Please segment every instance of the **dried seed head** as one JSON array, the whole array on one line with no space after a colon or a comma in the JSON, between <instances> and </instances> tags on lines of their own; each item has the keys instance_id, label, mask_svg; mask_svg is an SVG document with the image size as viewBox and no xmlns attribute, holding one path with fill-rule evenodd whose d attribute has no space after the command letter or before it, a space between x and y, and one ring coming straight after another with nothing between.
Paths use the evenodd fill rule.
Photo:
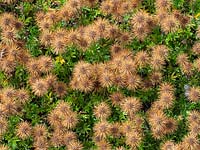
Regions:
<instances>
[{"instance_id":1,"label":"dried seed head","mask_svg":"<svg viewBox=\"0 0 200 150\"><path fill-rule=\"evenodd\" d=\"M112 147L107 141L103 140L101 141L97 143L96 142L97 148L99 150L108 150L112 149Z\"/></svg>"},{"instance_id":2,"label":"dried seed head","mask_svg":"<svg viewBox=\"0 0 200 150\"><path fill-rule=\"evenodd\" d=\"M3 106L1 106L4 111L4 114L8 116L10 115L14 115L18 113L19 109L18 111L19 107L16 102L17 101L15 101L11 99L7 99L7 101L6 101L2 104L1 105Z\"/></svg>"},{"instance_id":3,"label":"dried seed head","mask_svg":"<svg viewBox=\"0 0 200 150\"><path fill-rule=\"evenodd\" d=\"M125 80L127 88L127 89L131 90L135 90L140 87L140 86L142 82L142 80L140 76L136 74L132 74L134 75L127 75L126 78L126 82Z\"/></svg>"},{"instance_id":4,"label":"dried seed head","mask_svg":"<svg viewBox=\"0 0 200 150\"><path fill-rule=\"evenodd\" d=\"M94 114L96 117L97 118L101 120L105 120L110 116L111 112L109 105L104 102L101 102L101 103L95 106L94 109Z\"/></svg>"},{"instance_id":5,"label":"dried seed head","mask_svg":"<svg viewBox=\"0 0 200 150\"><path fill-rule=\"evenodd\" d=\"M72 129L75 128L76 124L77 126L78 121L78 117L77 113L73 112L70 112L62 121L62 123L64 126L65 127L68 129Z\"/></svg>"},{"instance_id":6,"label":"dried seed head","mask_svg":"<svg viewBox=\"0 0 200 150\"><path fill-rule=\"evenodd\" d=\"M119 92L116 92L112 94L111 93L110 98L112 102L112 105L117 106L118 106L122 103L124 99L124 95L123 94Z\"/></svg>"},{"instance_id":7,"label":"dried seed head","mask_svg":"<svg viewBox=\"0 0 200 150\"><path fill-rule=\"evenodd\" d=\"M196 124L200 124L200 112L195 110L194 110L190 112L188 118L188 122L191 124L195 123Z\"/></svg>"},{"instance_id":8,"label":"dried seed head","mask_svg":"<svg viewBox=\"0 0 200 150\"><path fill-rule=\"evenodd\" d=\"M166 58L168 56L168 52L169 50L167 46L163 45L157 45L153 47L152 50L152 55L156 55Z\"/></svg>"},{"instance_id":9,"label":"dried seed head","mask_svg":"<svg viewBox=\"0 0 200 150\"><path fill-rule=\"evenodd\" d=\"M0 27L4 30L9 30L14 28L15 27L16 19L14 15L10 13L4 12L6 13L2 13L0 16Z\"/></svg>"},{"instance_id":10,"label":"dried seed head","mask_svg":"<svg viewBox=\"0 0 200 150\"><path fill-rule=\"evenodd\" d=\"M32 130L31 126L28 122L24 121L22 122L20 122L17 126L17 136L21 138L21 139L25 139L31 136L32 132Z\"/></svg>"},{"instance_id":11,"label":"dried seed head","mask_svg":"<svg viewBox=\"0 0 200 150\"><path fill-rule=\"evenodd\" d=\"M130 147L134 149L138 147L136 146L140 146L139 145L142 140L142 136L136 132L129 132L128 134L127 132L126 139L125 143L130 146Z\"/></svg>"},{"instance_id":12,"label":"dried seed head","mask_svg":"<svg viewBox=\"0 0 200 150\"><path fill-rule=\"evenodd\" d=\"M40 67L39 65L40 71L40 72L47 73L51 71L52 71L53 67L53 62L51 57L47 56L40 56L38 59L39 63Z\"/></svg>"},{"instance_id":13,"label":"dried seed head","mask_svg":"<svg viewBox=\"0 0 200 150\"><path fill-rule=\"evenodd\" d=\"M167 141L161 145L161 150L175 150L177 148L174 142L172 141Z\"/></svg>"},{"instance_id":14,"label":"dried seed head","mask_svg":"<svg viewBox=\"0 0 200 150\"><path fill-rule=\"evenodd\" d=\"M49 123L51 126L56 128L57 127L60 125L62 120L60 114L55 110L52 111L48 114L47 119Z\"/></svg>"},{"instance_id":15,"label":"dried seed head","mask_svg":"<svg viewBox=\"0 0 200 150\"><path fill-rule=\"evenodd\" d=\"M63 138L63 144L67 146L70 144L68 143L70 143L77 140L77 137L75 133L76 132L68 131L64 133Z\"/></svg>"},{"instance_id":16,"label":"dried seed head","mask_svg":"<svg viewBox=\"0 0 200 150\"><path fill-rule=\"evenodd\" d=\"M165 82L160 85L160 90L159 88L160 93L169 93L173 94L174 92L174 88L172 84L170 83Z\"/></svg>"},{"instance_id":17,"label":"dried seed head","mask_svg":"<svg viewBox=\"0 0 200 150\"><path fill-rule=\"evenodd\" d=\"M93 129L95 134L97 135L95 136L98 136L102 139L106 138L109 134L110 136L110 124L108 122L104 121L100 122L99 122L95 124Z\"/></svg>"},{"instance_id":18,"label":"dried seed head","mask_svg":"<svg viewBox=\"0 0 200 150\"><path fill-rule=\"evenodd\" d=\"M134 57L134 61L135 61L137 66L139 67L143 67L147 65L148 63L149 65L150 58L148 53L144 51L139 51L139 53L138 51Z\"/></svg>"},{"instance_id":19,"label":"dried seed head","mask_svg":"<svg viewBox=\"0 0 200 150\"><path fill-rule=\"evenodd\" d=\"M63 135L58 132L53 132L50 138L50 144L55 147L58 147L62 145Z\"/></svg>"},{"instance_id":20,"label":"dried seed head","mask_svg":"<svg viewBox=\"0 0 200 150\"><path fill-rule=\"evenodd\" d=\"M63 82L55 82L57 83L53 85L55 93L60 97L62 98L63 97L67 94L67 87L65 83Z\"/></svg>"},{"instance_id":21,"label":"dried seed head","mask_svg":"<svg viewBox=\"0 0 200 150\"><path fill-rule=\"evenodd\" d=\"M41 68L39 67L41 67L39 63L41 63L36 59L31 58L31 60L30 58L26 65L26 67L28 71L31 75L37 76L40 75L41 71L40 73Z\"/></svg>"},{"instance_id":22,"label":"dried seed head","mask_svg":"<svg viewBox=\"0 0 200 150\"><path fill-rule=\"evenodd\" d=\"M157 10L161 10L164 11L170 10L170 9L172 5L172 4L171 0L156 0L155 5Z\"/></svg>"},{"instance_id":23,"label":"dried seed head","mask_svg":"<svg viewBox=\"0 0 200 150\"><path fill-rule=\"evenodd\" d=\"M35 139L33 143L33 145L35 149L36 150L44 150L48 149L49 146L48 143L47 139L43 137L38 137L40 138Z\"/></svg>"},{"instance_id":24,"label":"dried seed head","mask_svg":"<svg viewBox=\"0 0 200 150\"><path fill-rule=\"evenodd\" d=\"M176 32L179 28L180 25L178 21L174 16L170 15L164 19L163 20L161 23L161 28L163 32L167 33L172 32Z\"/></svg>"},{"instance_id":25,"label":"dried seed head","mask_svg":"<svg viewBox=\"0 0 200 150\"><path fill-rule=\"evenodd\" d=\"M173 105L174 95L170 93L165 93L167 92L163 93L160 93L159 100L159 101L161 105L162 106L164 107L162 108L167 108L167 109Z\"/></svg>"},{"instance_id":26,"label":"dried seed head","mask_svg":"<svg viewBox=\"0 0 200 150\"><path fill-rule=\"evenodd\" d=\"M47 129L45 125L41 124L38 124L33 127L33 132L34 140L35 138L37 142L37 139L43 138L42 139L46 138L47 134Z\"/></svg>"},{"instance_id":27,"label":"dried seed head","mask_svg":"<svg viewBox=\"0 0 200 150\"><path fill-rule=\"evenodd\" d=\"M70 106L67 102L63 101L60 101L57 106L56 108L57 112L62 116L65 116L70 114L71 110Z\"/></svg>"},{"instance_id":28,"label":"dried seed head","mask_svg":"<svg viewBox=\"0 0 200 150\"><path fill-rule=\"evenodd\" d=\"M150 78L150 80L153 85L157 85L157 84L161 83L162 79L162 73L160 72L152 72L149 78Z\"/></svg>"},{"instance_id":29,"label":"dried seed head","mask_svg":"<svg viewBox=\"0 0 200 150\"><path fill-rule=\"evenodd\" d=\"M1 118L0 121L0 135L4 134L7 130L8 126L8 122L5 118Z\"/></svg>"},{"instance_id":30,"label":"dried seed head","mask_svg":"<svg viewBox=\"0 0 200 150\"><path fill-rule=\"evenodd\" d=\"M39 96L43 96L44 95L48 92L48 87L49 89L48 85L44 79L39 79L35 81L32 85L32 89L35 95Z\"/></svg>"},{"instance_id":31,"label":"dried seed head","mask_svg":"<svg viewBox=\"0 0 200 150\"><path fill-rule=\"evenodd\" d=\"M200 42L198 42L194 44L192 48L192 52L197 55L199 55L200 53Z\"/></svg>"},{"instance_id":32,"label":"dried seed head","mask_svg":"<svg viewBox=\"0 0 200 150\"><path fill-rule=\"evenodd\" d=\"M134 114L140 110L142 106L141 101L140 103L139 99L132 97L129 97L125 98L125 99L121 105L122 110L124 111L129 115Z\"/></svg>"},{"instance_id":33,"label":"dried seed head","mask_svg":"<svg viewBox=\"0 0 200 150\"><path fill-rule=\"evenodd\" d=\"M83 149L83 145L78 141L74 141L70 142L68 146L68 150L82 150Z\"/></svg>"},{"instance_id":34,"label":"dried seed head","mask_svg":"<svg viewBox=\"0 0 200 150\"><path fill-rule=\"evenodd\" d=\"M116 122L114 123L112 123L110 129L111 135L116 138L119 138L121 136L120 123Z\"/></svg>"},{"instance_id":35,"label":"dried seed head","mask_svg":"<svg viewBox=\"0 0 200 150\"><path fill-rule=\"evenodd\" d=\"M189 149L187 150L192 149L196 150L200 148L200 143L197 137L191 134L188 135L184 138L182 142L182 147L183 145L184 149Z\"/></svg>"},{"instance_id":36,"label":"dried seed head","mask_svg":"<svg viewBox=\"0 0 200 150\"><path fill-rule=\"evenodd\" d=\"M10 148L6 145L0 145L0 150L9 150Z\"/></svg>"},{"instance_id":37,"label":"dried seed head","mask_svg":"<svg viewBox=\"0 0 200 150\"><path fill-rule=\"evenodd\" d=\"M197 87L191 87L188 94L189 94L188 97L188 99L192 102L199 102L200 98L200 89Z\"/></svg>"}]
</instances>

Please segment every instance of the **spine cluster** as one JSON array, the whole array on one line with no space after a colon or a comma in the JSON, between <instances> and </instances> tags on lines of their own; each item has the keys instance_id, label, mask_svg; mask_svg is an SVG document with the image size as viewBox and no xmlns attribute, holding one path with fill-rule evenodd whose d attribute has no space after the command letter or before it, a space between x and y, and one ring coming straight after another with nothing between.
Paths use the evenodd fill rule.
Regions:
<instances>
[{"instance_id":1,"label":"spine cluster","mask_svg":"<svg viewBox=\"0 0 200 150\"><path fill-rule=\"evenodd\" d=\"M200 51L200 43L199 41L195 43L194 43L190 51L192 52L192 55L193 53L196 57L193 62L191 62L188 54L186 53L180 53L177 57L177 63L180 67L182 72L189 77L190 76L194 74L195 72L199 72L200 70L200 57L199 59Z\"/></svg>"},{"instance_id":2,"label":"spine cluster","mask_svg":"<svg viewBox=\"0 0 200 150\"><path fill-rule=\"evenodd\" d=\"M169 108L172 106L175 99L174 94L174 89L172 85L168 83L165 83L161 84L159 92L159 97L157 101L153 102L153 103L149 111L148 112L148 117L149 123L151 127L152 134L154 138L159 139L163 138L166 135L174 132L177 128L177 122L176 120L165 115L164 110Z\"/></svg>"},{"instance_id":3,"label":"spine cluster","mask_svg":"<svg viewBox=\"0 0 200 150\"><path fill-rule=\"evenodd\" d=\"M158 27L162 35L176 32L186 27L190 22L192 17L184 14L179 10L174 9L171 0L155 0L155 13L153 14L143 9L140 9L142 0L106 0L102 1L94 0L69 0L58 9L49 8L46 12L40 11L36 13L34 17L40 32L39 41L45 51L47 47L56 55L60 56L67 51L67 46L75 46L84 52L88 50L90 46L101 39L113 42L109 49L110 55L110 60L99 63L90 63L81 59L75 65L68 85L63 81L59 81L58 77L54 74L55 63L53 57L45 55L34 57L30 54L25 42L21 39L20 34L24 26L15 14L5 12L0 14L0 27L1 31L0 52L0 70L4 72L8 78L14 75L17 67L22 66L26 71L28 75L27 83L22 85L30 89L31 93L26 89L21 87L18 89L9 86L5 87L0 90L0 136L3 136L9 128L8 118L12 115L18 115L22 113L23 107L30 99L34 94L38 98L45 96L51 90L56 96L54 97L64 98L67 94L68 89L76 90L81 92L88 93L112 87L116 87L118 90L110 95L110 99L112 107L120 108L128 119L121 121L110 122L109 119L112 115L111 106L105 101L100 102L93 107L93 114L96 119L93 129L92 139L98 150L108 150L113 149L113 145L109 142L109 138L123 139L124 145L126 145L131 149L137 149L140 145L144 137L144 132L142 128L144 120L139 114L143 107L143 104L140 99L136 97L123 95L119 90L125 89L129 92L137 92L138 89L145 90L159 86L158 97L156 101L152 102L151 106L147 111L147 120L150 126L152 137L163 141L160 146L161 150L200 150L200 143L198 138L200 131L200 112L196 110L190 111L186 119L186 123L188 127L188 134L182 138L182 142L176 143L171 140L165 140L165 137L177 131L178 127L178 120L168 116L165 111L172 108L176 99L175 94L175 88L170 82L162 82L163 78L163 71L168 64L171 50L165 45L160 42L137 50L128 48L134 38L140 42L142 42ZM79 113L72 110L71 106L67 102L60 100L57 106L48 113L46 120L48 122L33 125L30 121L24 120L18 123L16 127L16 136L22 140L33 139L33 147L37 150L45 150L51 147L59 147L64 146L69 150L81 150L84 146L79 140L75 132L79 119ZM190 61L190 55L186 53L180 53L177 57L176 62L179 66L182 72L189 78L196 72L200 72L200 42L198 41L192 45L190 52L195 57L194 62ZM79 26L76 21L82 12L83 7L94 7L99 6L102 17L95 18L93 22L87 25ZM191 86L188 90L186 95L190 102L198 103L200 99L200 90L199 86ZM17 0L3 0L2 3L9 4L17 3ZM128 31L121 29L120 25L124 23L129 24ZM197 26L196 37L200 39L200 27ZM0 150L8 150L9 148L4 145L0 145ZM130 21L126 22L123 17L130 14ZM148 72L144 75L140 72L148 68ZM125 149L122 145L115 149L121 150ZM70 26L73 28L68 29L62 26ZM74 23L71 19L75 19Z\"/></svg>"},{"instance_id":4,"label":"spine cluster","mask_svg":"<svg viewBox=\"0 0 200 150\"><path fill-rule=\"evenodd\" d=\"M152 72L149 76L148 80L152 86L157 84L161 81L162 77L161 71L165 64L165 60L168 55L168 48L164 45L158 45L153 47L150 53L143 51L137 52L134 56L133 52L120 46L115 44L111 47L110 52L111 50L112 59L104 63L91 64L83 61L79 61L75 66L72 75L72 79L70 83L70 87L75 90L81 90L79 91L89 92L97 88L101 87L105 88L113 86L121 87L125 87L130 90L135 90L139 88L146 87L142 81L143 78L138 74L138 68L143 68L149 66L152 68Z\"/></svg>"},{"instance_id":5,"label":"spine cluster","mask_svg":"<svg viewBox=\"0 0 200 150\"><path fill-rule=\"evenodd\" d=\"M136 149L140 144L142 140L143 136L143 132L142 128L143 120L138 114L142 107L142 104L138 98L132 97L125 97L122 93L116 92L109 96L112 102L112 106L113 105L121 108L122 111L127 114L127 120L122 122L108 122L108 120L111 114L111 110L108 104L104 102L102 102L98 104L94 107L94 112L93 110L95 117L99 120L95 124L93 128L94 133L93 136L93 140L95 143L98 149L102 150L105 149L112 149L112 145L108 142L107 138L110 137L118 138L123 137L125 138L125 144L127 144L132 149ZM118 147L118 149L123 149L123 147Z\"/></svg>"},{"instance_id":6,"label":"spine cluster","mask_svg":"<svg viewBox=\"0 0 200 150\"><path fill-rule=\"evenodd\" d=\"M199 124L200 122L200 112L195 110L194 110L190 112L187 119L188 121L188 125L189 131L188 135L184 136L181 142L177 143L174 142L170 140L171 141L165 141L161 146L161 150L173 149L178 150L193 150L191 149L198 150L200 147L200 143L198 139L198 135L200 132Z\"/></svg>"},{"instance_id":7,"label":"spine cluster","mask_svg":"<svg viewBox=\"0 0 200 150\"><path fill-rule=\"evenodd\" d=\"M5 134L8 128L8 123L7 119L12 115L16 115L21 113L21 109L22 110L24 105L29 101L29 92L27 90L23 89L15 89L11 87L5 87L7 88L3 88L0 92L0 98L1 96L0 103L0 136L3 136L4 132Z\"/></svg>"},{"instance_id":8,"label":"spine cluster","mask_svg":"<svg viewBox=\"0 0 200 150\"><path fill-rule=\"evenodd\" d=\"M37 124L33 127L29 122L25 121L20 122L17 126L16 130L16 134L20 139L24 140L31 137L33 138L33 144L36 150L47 149L50 147L55 146L53 147L65 146L69 149L71 150L75 149L77 150L81 150L83 146L82 145L78 140L77 137L76 133L72 131L76 126L78 122L78 114L71 109L70 106L67 102L61 101L60 101L56 108L51 111L48 115L47 119L49 124L50 124L51 129L49 129L43 124Z\"/></svg>"}]
</instances>

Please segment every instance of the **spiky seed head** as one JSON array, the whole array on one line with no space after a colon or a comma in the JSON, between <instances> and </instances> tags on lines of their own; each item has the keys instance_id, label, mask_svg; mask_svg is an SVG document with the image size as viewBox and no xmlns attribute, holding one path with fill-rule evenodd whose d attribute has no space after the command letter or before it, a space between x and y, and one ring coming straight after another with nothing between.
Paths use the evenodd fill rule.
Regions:
<instances>
[{"instance_id":1,"label":"spiky seed head","mask_svg":"<svg viewBox=\"0 0 200 150\"><path fill-rule=\"evenodd\" d=\"M48 87L49 89L47 82L43 79L39 79L35 81L32 85L32 89L35 95L40 96L40 97L44 95L48 92Z\"/></svg>"},{"instance_id":2,"label":"spiky seed head","mask_svg":"<svg viewBox=\"0 0 200 150\"><path fill-rule=\"evenodd\" d=\"M160 86L159 92L162 93L169 93L173 94L174 92L174 88L172 84L171 83L163 82Z\"/></svg>"},{"instance_id":3,"label":"spiky seed head","mask_svg":"<svg viewBox=\"0 0 200 150\"><path fill-rule=\"evenodd\" d=\"M125 81L127 88L127 89L131 90L135 90L140 87L140 86L142 82L142 80L140 76L136 74L131 74L133 75L126 75L125 79L126 77Z\"/></svg>"},{"instance_id":4,"label":"spiky seed head","mask_svg":"<svg viewBox=\"0 0 200 150\"><path fill-rule=\"evenodd\" d=\"M55 147L58 147L62 145L63 135L58 132L53 132L50 138L50 144Z\"/></svg>"},{"instance_id":5,"label":"spiky seed head","mask_svg":"<svg viewBox=\"0 0 200 150\"><path fill-rule=\"evenodd\" d=\"M101 102L101 103L95 106L94 109L94 114L96 117L97 118L101 120L105 120L110 116L111 112L109 105L104 102Z\"/></svg>"},{"instance_id":6,"label":"spiky seed head","mask_svg":"<svg viewBox=\"0 0 200 150\"><path fill-rule=\"evenodd\" d=\"M164 141L166 142L161 145L161 150L175 150L177 148L174 142L172 141Z\"/></svg>"},{"instance_id":7,"label":"spiky seed head","mask_svg":"<svg viewBox=\"0 0 200 150\"><path fill-rule=\"evenodd\" d=\"M17 131L16 129L17 133L17 136L22 139L25 139L31 136L32 132L32 130L31 126L28 122L24 121L22 122L20 122L17 126Z\"/></svg>"},{"instance_id":8,"label":"spiky seed head","mask_svg":"<svg viewBox=\"0 0 200 150\"><path fill-rule=\"evenodd\" d=\"M6 145L0 145L0 150L9 150L9 147Z\"/></svg>"},{"instance_id":9,"label":"spiky seed head","mask_svg":"<svg viewBox=\"0 0 200 150\"><path fill-rule=\"evenodd\" d=\"M150 59L149 54L145 51L139 51L139 53L138 51L134 57L134 60L137 66L139 67L143 67L147 65L148 63L149 65Z\"/></svg>"},{"instance_id":10,"label":"spiky seed head","mask_svg":"<svg viewBox=\"0 0 200 150\"><path fill-rule=\"evenodd\" d=\"M101 139L105 139L109 134L110 136L110 124L108 122L104 121L100 122L99 122L95 124L93 129L95 134L97 135L95 136L99 136Z\"/></svg>"},{"instance_id":11,"label":"spiky seed head","mask_svg":"<svg viewBox=\"0 0 200 150\"><path fill-rule=\"evenodd\" d=\"M101 141L97 143L96 142L97 148L97 150L111 150L112 148L112 147L107 141L103 140Z\"/></svg>"},{"instance_id":12,"label":"spiky seed head","mask_svg":"<svg viewBox=\"0 0 200 150\"><path fill-rule=\"evenodd\" d=\"M1 99L2 97L1 102L6 102L8 98L9 99L14 99L17 95L17 91L12 87L6 87L2 89L1 92Z\"/></svg>"},{"instance_id":13,"label":"spiky seed head","mask_svg":"<svg viewBox=\"0 0 200 150\"><path fill-rule=\"evenodd\" d=\"M167 11L157 10L156 11L156 16L155 16L158 23L161 24L163 20L167 18L168 14L168 12Z\"/></svg>"},{"instance_id":14,"label":"spiky seed head","mask_svg":"<svg viewBox=\"0 0 200 150\"><path fill-rule=\"evenodd\" d=\"M44 20L45 18L45 13L42 11L38 11L35 15L35 19L37 23L38 24Z\"/></svg>"},{"instance_id":15,"label":"spiky seed head","mask_svg":"<svg viewBox=\"0 0 200 150\"><path fill-rule=\"evenodd\" d=\"M70 114L71 113L71 109L69 104L68 103L64 101L60 101L57 106L56 109L58 113L62 116L65 116Z\"/></svg>"},{"instance_id":16,"label":"spiky seed head","mask_svg":"<svg viewBox=\"0 0 200 150\"><path fill-rule=\"evenodd\" d=\"M124 95L120 92L115 92L110 95L111 102L112 100L112 105L117 106L119 106L122 102L124 99Z\"/></svg>"},{"instance_id":17,"label":"spiky seed head","mask_svg":"<svg viewBox=\"0 0 200 150\"><path fill-rule=\"evenodd\" d=\"M11 13L4 12L6 13L2 13L0 16L0 27L4 30L9 30L14 28L14 24L16 21L16 20L15 16Z\"/></svg>"},{"instance_id":18,"label":"spiky seed head","mask_svg":"<svg viewBox=\"0 0 200 150\"><path fill-rule=\"evenodd\" d=\"M50 45L52 42L53 38L53 34L49 31L45 31L41 33L39 39L40 39L40 43L45 46L50 46Z\"/></svg>"},{"instance_id":19,"label":"spiky seed head","mask_svg":"<svg viewBox=\"0 0 200 150\"><path fill-rule=\"evenodd\" d=\"M192 48L192 52L197 55L199 55L200 53L200 42L196 42L193 46Z\"/></svg>"},{"instance_id":20,"label":"spiky seed head","mask_svg":"<svg viewBox=\"0 0 200 150\"><path fill-rule=\"evenodd\" d=\"M192 102L199 102L200 100L200 91L199 87L191 87L189 91L188 99Z\"/></svg>"},{"instance_id":21,"label":"spiky seed head","mask_svg":"<svg viewBox=\"0 0 200 150\"><path fill-rule=\"evenodd\" d=\"M109 86L113 85L114 79L114 74L113 76L112 72L111 72L105 71L107 72L102 73L100 77L99 78L100 85L103 87L111 87Z\"/></svg>"},{"instance_id":22,"label":"spiky seed head","mask_svg":"<svg viewBox=\"0 0 200 150\"><path fill-rule=\"evenodd\" d=\"M177 128L177 124L176 120L172 118L168 118L165 122L164 124L165 126L165 134L169 134L174 132Z\"/></svg>"},{"instance_id":23,"label":"spiky seed head","mask_svg":"<svg viewBox=\"0 0 200 150\"><path fill-rule=\"evenodd\" d=\"M7 130L8 126L8 121L4 118L0 118L0 135L4 134Z\"/></svg>"},{"instance_id":24,"label":"spiky seed head","mask_svg":"<svg viewBox=\"0 0 200 150\"><path fill-rule=\"evenodd\" d=\"M151 81L153 85L155 85L159 84L162 80L162 73L158 71L159 72L155 71L157 72L152 72L149 78L150 78L150 82Z\"/></svg>"},{"instance_id":25,"label":"spiky seed head","mask_svg":"<svg viewBox=\"0 0 200 150\"><path fill-rule=\"evenodd\" d=\"M132 19L132 23L133 25L138 27L139 26L144 26L146 23L148 16L149 16L147 12L142 10L141 10L137 12L136 12L133 17Z\"/></svg>"},{"instance_id":26,"label":"spiky seed head","mask_svg":"<svg viewBox=\"0 0 200 150\"><path fill-rule=\"evenodd\" d=\"M68 146L70 142L71 144L72 142L77 140L77 136L76 136L75 132L71 131L66 131L68 132L65 132L63 136L63 140L62 140L64 145Z\"/></svg>"},{"instance_id":27,"label":"spiky seed head","mask_svg":"<svg viewBox=\"0 0 200 150\"><path fill-rule=\"evenodd\" d=\"M78 141L74 141L70 142L68 146L68 150L82 150L83 149L83 145Z\"/></svg>"},{"instance_id":28,"label":"spiky seed head","mask_svg":"<svg viewBox=\"0 0 200 150\"><path fill-rule=\"evenodd\" d=\"M63 82L59 81L61 82L55 82L57 83L53 85L53 86L55 93L59 96L57 97L61 97L61 98L65 96L67 93L67 85Z\"/></svg>"},{"instance_id":29,"label":"spiky seed head","mask_svg":"<svg viewBox=\"0 0 200 150\"><path fill-rule=\"evenodd\" d=\"M117 54L118 53L123 50L121 46L119 44L115 44L113 45L112 45L110 49L111 55L113 57L115 57Z\"/></svg>"},{"instance_id":30,"label":"spiky seed head","mask_svg":"<svg viewBox=\"0 0 200 150\"><path fill-rule=\"evenodd\" d=\"M68 129L72 129L75 128L76 124L77 126L78 121L78 117L77 113L73 112L70 112L62 121L62 123L64 126L65 127Z\"/></svg>"},{"instance_id":31,"label":"spiky seed head","mask_svg":"<svg viewBox=\"0 0 200 150\"><path fill-rule=\"evenodd\" d=\"M174 95L170 93L164 92L166 93L160 93L159 100L159 101L163 107L164 108L168 108L172 106L173 105Z\"/></svg>"},{"instance_id":32,"label":"spiky seed head","mask_svg":"<svg viewBox=\"0 0 200 150\"><path fill-rule=\"evenodd\" d=\"M199 142L197 137L191 134L189 134L185 137L184 138L182 142L182 146L186 149L192 149L196 150L200 148L200 142Z\"/></svg>"},{"instance_id":33,"label":"spiky seed head","mask_svg":"<svg viewBox=\"0 0 200 150\"><path fill-rule=\"evenodd\" d=\"M26 65L26 67L28 71L31 75L37 76L40 75L41 72L39 71L41 70L40 65L38 60L36 59L31 58L31 60L30 58Z\"/></svg>"},{"instance_id":34,"label":"spiky seed head","mask_svg":"<svg viewBox=\"0 0 200 150\"><path fill-rule=\"evenodd\" d=\"M142 104L139 99L132 97L126 97L122 104L121 105L122 110L128 114L129 115L135 114L136 113L141 109L142 105Z\"/></svg>"},{"instance_id":35,"label":"spiky seed head","mask_svg":"<svg viewBox=\"0 0 200 150\"><path fill-rule=\"evenodd\" d=\"M34 139L37 139L35 140L42 138L42 139L46 138L47 134L47 129L45 125L43 124L38 124L34 126L33 129L33 135Z\"/></svg>"},{"instance_id":36,"label":"spiky seed head","mask_svg":"<svg viewBox=\"0 0 200 150\"><path fill-rule=\"evenodd\" d=\"M4 111L4 114L8 116L17 114L19 110L20 107L19 106L16 101L15 101L12 99L8 99L7 101L2 104L2 106L1 106Z\"/></svg>"},{"instance_id":37,"label":"spiky seed head","mask_svg":"<svg viewBox=\"0 0 200 150\"><path fill-rule=\"evenodd\" d=\"M54 39L51 43L51 45L53 49L53 51L56 55L65 53L66 48L65 50L66 46L66 40L64 39L58 38L54 38Z\"/></svg>"},{"instance_id":38,"label":"spiky seed head","mask_svg":"<svg viewBox=\"0 0 200 150\"><path fill-rule=\"evenodd\" d=\"M120 127L120 131L125 137L129 132L133 132L134 130L134 122L131 120L126 120L124 123L123 121Z\"/></svg>"},{"instance_id":39,"label":"spiky seed head","mask_svg":"<svg viewBox=\"0 0 200 150\"><path fill-rule=\"evenodd\" d=\"M167 46L163 45L157 45L153 47L152 50L152 55L156 55L166 58L168 56L168 52L169 50Z\"/></svg>"},{"instance_id":40,"label":"spiky seed head","mask_svg":"<svg viewBox=\"0 0 200 150\"><path fill-rule=\"evenodd\" d=\"M118 138L122 135L120 127L121 127L121 124L117 122L113 123L112 123L110 128L111 134L113 137Z\"/></svg>"},{"instance_id":41,"label":"spiky seed head","mask_svg":"<svg viewBox=\"0 0 200 150\"><path fill-rule=\"evenodd\" d=\"M28 91L24 89L19 89L21 90L18 90L16 94L18 95L16 96L18 101L22 104L25 104L29 99L30 98L29 95Z\"/></svg>"},{"instance_id":42,"label":"spiky seed head","mask_svg":"<svg viewBox=\"0 0 200 150\"><path fill-rule=\"evenodd\" d=\"M170 10L170 9L172 5L172 4L171 0L156 0L155 5L157 10L167 11Z\"/></svg>"},{"instance_id":43,"label":"spiky seed head","mask_svg":"<svg viewBox=\"0 0 200 150\"><path fill-rule=\"evenodd\" d=\"M180 25L178 21L173 15L170 15L164 19L161 23L161 28L163 32L167 33L171 32L175 32L179 29Z\"/></svg>"},{"instance_id":44,"label":"spiky seed head","mask_svg":"<svg viewBox=\"0 0 200 150\"><path fill-rule=\"evenodd\" d=\"M190 112L188 118L189 125L190 124L194 124L192 123L200 124L200 112L196 110L194 110Z\"/></svg>"},{"instance_id":45,"label":"spiky seed head","mask_svg":"<svg viewBox=\"0 0 200 150\"><path fill-rule=\"evenodd\" d=\"M47 119L49 123L51 126L56 128L56 127L60 125L62 120L60 114L56 111L58 110L53 109L55 110L53 110L48 114Z\"/></svg>"},{"instance_id":46,"label":"spiky seed head","mask_svg":"<svg viewBox=\"0 0 200 150\"><path fill-rule=\"evenodd\" d=\"M128 134L127 132L126 139L125 143L130 146L130 147L134 149L139 146L139 145L142 140L142 136L136 132L129 132Z\"/></svg>"},{"instance_id":47,"label":"spiky seed head","mask_svg":"<svg viewBox=\"0 0 200 150\"><path fill-rule=\"evenodd\" d=\"M105 14L110 14L112 11L112 4L108 1L103 1L101 4L101 8L100 6L101 11Z\"/></svg>"},{"instance_id":48,"label":"spiky seed head","mask_svg":"<svg viewBox=\"0 0 200 150\"><path fill-rule=\"evenodd\" d=\"M46 31L50 31L51 25L52 27L52 22L51 22L45 18L42 18L44 19L39 22L38 23L39 28L42 32Z\"/></svg>"},{"instance_id":49,"label":"spiky seed head","mask_svg":"<svg viewBox=\"0 0 200 150\"><path fill-rule=\"evenodd\" d=\"M39 150L43 149L44 150L48 149L49 145L48 144L47 138L42 137L38 137L40 138L35 139L33 143L33 145L35 149L35 150Z\"/></svg>"},{"instance_id":50,"label":"spiky seed head","mask_svg":"<svg viewBox=\"0 0 200 150\"><path fill-rule=\"evenodd\" d=\"M51 74L48 74L45 78L46 81L48 85L48 87L53 88L53 87L56 83L57 79L56 75L49 73Z\"/></svg>"}]
</instances>

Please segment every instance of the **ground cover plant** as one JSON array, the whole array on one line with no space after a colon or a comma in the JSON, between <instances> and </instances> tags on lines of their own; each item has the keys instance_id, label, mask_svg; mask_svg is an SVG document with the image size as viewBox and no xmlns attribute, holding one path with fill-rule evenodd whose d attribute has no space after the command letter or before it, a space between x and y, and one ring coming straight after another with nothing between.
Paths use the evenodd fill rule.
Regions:
<instances>
[{"instance_id":1,"label":"ground cover plant","mask_svg":"<svg viewBox=\"0 0 200 150\"><path fill-rule=\"evenodd\" d=\"M42 150L65 150L124 150L128 149L149 150L200 150L199 134L200 130L200 56L200 0L194 0L0 0L0 126L0 150L27 150L31 149Z\"/></svg>"}]
</instances>

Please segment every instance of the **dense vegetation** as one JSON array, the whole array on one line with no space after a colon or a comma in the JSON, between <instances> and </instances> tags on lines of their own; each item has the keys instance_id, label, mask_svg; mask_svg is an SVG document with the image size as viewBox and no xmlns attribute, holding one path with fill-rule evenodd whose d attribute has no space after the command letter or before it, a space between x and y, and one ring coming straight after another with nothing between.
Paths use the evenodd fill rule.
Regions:
<instances>
[{"instance_id":1,"label":"dense vegetation","mask_svg":"<svg viewBox=\"0 0 200 150\"><path fill-rule=\"evenodd\" d=\"M61 0L0 0L0 127L0 150L25 150L32 149L43 150L47 149L54 150L59 149L78 150L83 149L88 150L92 149L107 150L113 149L120 150L130 149L147 150L200 150L199 136L200 130L200 49L200 0L195 0Z\"/></svg>"}]
</instances>

